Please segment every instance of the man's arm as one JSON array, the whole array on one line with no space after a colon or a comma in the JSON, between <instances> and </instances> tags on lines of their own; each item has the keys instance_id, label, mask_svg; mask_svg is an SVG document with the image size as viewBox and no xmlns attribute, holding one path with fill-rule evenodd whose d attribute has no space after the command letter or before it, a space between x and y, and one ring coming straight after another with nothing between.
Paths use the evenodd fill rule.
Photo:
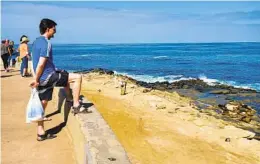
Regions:
<instances>
[{"instance_id":1,"label":"man's arm","mask_svg":"<svg viewBox=\"0 0 260 164\"><path fill-rule=\"evenodd\" d=\"M35 80L29 85L34 88L38 86L39 85L39 81L42 74L47 61L47 58L45 57L40 57L36 70L35 75Z\"/></svg>"},{"instance_id":2,"label":"man's arm","mask_svg":"<svg viewBox=\"0 0 260 164\"><path fill-rule=\"evenodd\" d=\"M47 61L47 58L43 57L40 57L36 70L35 77L36 82L39 82L40 78L42 74Z\"/></svg>"}]
</instances>

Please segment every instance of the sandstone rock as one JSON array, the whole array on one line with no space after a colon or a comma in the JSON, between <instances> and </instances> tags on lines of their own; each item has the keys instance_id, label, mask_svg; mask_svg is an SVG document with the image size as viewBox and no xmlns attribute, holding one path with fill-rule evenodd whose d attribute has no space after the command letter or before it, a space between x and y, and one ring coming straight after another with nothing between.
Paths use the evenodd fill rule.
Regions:
<instances>
[{"instance_id":1,"label":"sandstone rock","mask_svg":"<svg viewBox=\"0 0 260 164\"><path fill-rule=\"evenodd\" d=\"M260 136L257 135L252 138L260 141Z\"/></svg>"},{"instance_id":2,"label":"sandstone rock","mask_svg":"<svg viewBox=\"0 0 260 164\"><path fill-rule=\"evenodd\" d=\"M216 109L215 112L219 114L223 114L223 110L219 109Z\"/></svg>"},{"instance_id":3,"label":"sandstone rock","mask_svg":"<svg viewBox=\"0 0 260 164\"><path fill-rule=\"evenodd\" d=\"M247 112L249 110L246 108L239 108L239 112Z\"/></svg>"},{"instance_id":4,"label":"sandstone rock","mask_svg":"<svg viewBox=\"0 0 260 164\"><path fill-rule=\"evenodd\" d=\"M145 90L144 88L142 92L145 93L151 92L152 88L145 88Z\"/></svg>"},{"instance_id":5,"label":"sandstone rock","mask_svg":"<svg viewBox=\"0 0 260 164\"><path fill-rule=\"evenodd\" d=\"M231 92L228 90L224 89L220 89L218 90L214 90L209 93L213 94L228 94Z\"/></svg>"},{"instance_id":6,"label":"sandstone rock","mask_svg":"<svg viewBox=\"0 0 260 164\"><path fill-rule=\"evenodd\" d=\"M115 73L113 71L105 69L100 68L97 68L93 69L85 70L74 72L76 73L80 73L84 74L92 72L94 73L105 74L112 75Z\"/></svg>"},{"instance_id":7,"label":"sandstone rock","mask_svg":"<svg viewBox=\"0 0 260 164\"><path fill-rule=\"evenodd\" d=\"M248 114L249 115L253 116L254 115L256 114L256 110L253 109L249 111Z\"/></svg>"},{"instance_id":8,"label":"sandstone rock","mask_svg":"<svg viewBox=\"0 0 260 164\"><path fill-rule=\"evenodd\" d=\"M226 106L224 106L228 109L226 110L233 111L234 111L238 109L238 106L230 104L226 104Z\"/></svg>"},{"instance_id":9,"label":"sandstone rock","mask_svg":"<svg viewBox=\"0 0 260 164\"><path fill-rule=\"evenodd\" d=\"M200 119L196 119L198 120L193 121L195 125L199 126L201 126L199 127L204 126L204 122Z\"/></svg>"},{"instance_id":10,"label":"sandstone rock","mask_svg":"<svg viewBox=\"0 0 260 164\"><path fill-rule=\"evenodd\" d=\"M239 113L240 115L245 116L246 114L246 112L243 112Z\"/></svg>"},{"instance_id":11,"label":"sandstone rock","mask_svg":"<svg viewBox=\"0 0 260 164\"><path fill-rule=\"evenodd\" d=\"M226 138L225 141L226 142L230 142L232 140L230 138Z\"/></svg>"},{"instance_id":12,"label":"sandstone rock","mask_svg":"<svg viewBox=\"0 0 260 164\"><path fill-rule=\"evenodd\" d=\"M232 101L225 105L223 105L219 104L218 106L222 111L223 109L223 115L227 115L232 118L236 118L236 119L244 122L249 123L251 122L252 118L256 113L256 110L255 110L251 107L245 104L243 104L239 102Z\"/></svg>"},{"instance_id":13,"label":"sandstone rock","mask_svg":"<svg viewBox=\"0 0 260 164\"><path fill-rule=\"evenodd\" d=\"M188 89L190 87L187 85L183 85L182 89L183 88L184 89Z\"/></svg>"},{"instance_id":14,"label":"sandstone rock","mask_svg":"<svg viewBox=\"0 0 260 164\"><path fill-rule=\"evenodd\" d=\"M234 101L230 101L229 103L230 105L241 106L242 104L238 102Z\"/></svg>"},{"instance_id":15,"label":"sandstone rock","mask_svg":"<svg viewBox=\"0 0 260 164\"><path fill-rule=\"evenodd\" d=\"M250 106L246 105L246 108L250 110L255 110Z\"/></svg>"},{"instance_id":16,"label":"sandstone rock","mask_svg":"<svg viewBox=\"0 0 260 164\"><path fill-rule=\"evenodd\" d=\"M156 105L156 110L162 109L166 109L166 105Z\"/></svg>"},{"instance_id":17,"label":"sandstone rock","mask_svg":"<svg viewBox=\"0 0 260 164\"><path fill-rule=\"evenodd\" d=\"M228 115L233 118L237 117L237 113L235 112L230 111L229 110Z\"/></svg>"},{"instance_id":18,"label":"sandstone rock","mask_svg":"<svg viewBox=\"0 0 260 164\"><path fill-rule=\"evenodd\" d=\"M227 110L225 106L226 105L219 104L218 106L221 110L226 111Z\"/></svg>"},{"instance_id":19,"label":"sandstone rock","mask_svg":"<svg viewBox=\"0 0 260 164\"><path fill-rule=\"evenodd\" d=\"M241 121L243 121L247 123L250 123L252 119L251 117L245 116L246 117L242 117Z\"/></svg>"},{"instance_id":20,"label":"sandstone rock","mask_svg":"<svg viewBox=\"0 0 260 164\"><path fill-rule=\"evenodd\" d=\"M229 138L233 139L232 138L236 139L243 138L253 138L255 135L255 133L249 131L234 127L235 126L225 126L224 129L221 130L221 134L220 135L225 138Z\"/></svg>"},{"instance_id":21,"label":"sandstone rock","mask_svg":"<svg viewBox=\"0 0 260 164\"><path fill-rule=\"evenodd\" d=\"M116 158L112 157L107 158L111 161L116 161Z\"/></svg>"},{"instance_id":22,"label":"sandstone rock","mask_svg":"<svg viewBox=\"0 0 260 164\"><path fill-rule=\"evenodd\" d=\"M239 93L239 88L231 88L230 91L231 94L235 94Z\"/></svg>"}]
</instances>

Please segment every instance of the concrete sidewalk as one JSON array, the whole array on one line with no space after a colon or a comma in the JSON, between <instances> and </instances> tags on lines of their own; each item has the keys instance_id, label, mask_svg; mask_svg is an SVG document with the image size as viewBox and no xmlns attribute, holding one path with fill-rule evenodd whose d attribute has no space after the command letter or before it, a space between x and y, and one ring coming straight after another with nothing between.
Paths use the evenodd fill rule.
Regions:
<instances>
[{"instance_id":1,"label":"concrete sidewalk","mask_svg":"<svg viewBox=\"0 0 260 164\"><path fill-rule=\"evenodd\" d=\"M52 121L45 122L45 129L55 128L60 130L57 134L57 138L50 140L46 140L39 143L36 139L36 124L26 124L25 121L26 108L30 95L30 89L28 85L32 78L22 78L19 74L19 70L12 70L11 72L7 73L2 70L1 73L1 128L2 140L1 144L2 148L1 161L2 164L47 164L75 164L74 154L71 140L66 132L66 128L62 127L63 119L60 114L51 115ZM46 114L49 114L57 110L57 104L53 101L49 103L49 104L46 110Z\"/></svg>"}]
</instances>

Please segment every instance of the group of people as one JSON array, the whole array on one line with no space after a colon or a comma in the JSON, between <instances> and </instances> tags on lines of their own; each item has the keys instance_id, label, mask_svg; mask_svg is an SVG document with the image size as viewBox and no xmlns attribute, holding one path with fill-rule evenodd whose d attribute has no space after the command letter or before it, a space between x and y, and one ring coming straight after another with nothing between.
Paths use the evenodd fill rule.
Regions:
<instances>
[{"instance_id":1,"label":"group of people","mask_svg":"<svg viewBox=\"0 0 260 164\"><path fill-rule=\"evenodd\" d=\"M27 67L28 69L28 60L31 59L32 63L32 67L33 81L28 85L32 88L36 88L38 91L40 101L44 110L46 109L48 103L52 98L53 88L57 86L60 87L64 87L67 95L66 101L71 103L73 112L76 113L84 112L86 109L83 105L79 99L81 88L82 79L82 75L74 73L69 73L65 70L57 69L54 64L52 46L49 39L53 38L56 31L56 24L53 20L47 19L42 19L39 25L40 37L36 38L32 45L31 53L29 53L29 49L28 44L29 40L27 36L23 35L20 39L20 43L19 47L17 51L15 51L13 46L13 42L6 41L2 41L1 50L1 56L3 60L5 70L8 71L8 58L15 52L19 52L19 57L22 62L21 65L21 75L24 77L28 76ZM37 140L40 141L55 138L55 135L47 134L45 130L44 125L45 118L37 121ZM69 97L71 89L73 97Z\"/></svg>"},{"instance_id":2,"label":"group of people","mask_svg":"<svg viewBox=\"0 0 260 164\"><path fill-rule=\"evenodd\" d=\"M27 77L32 75L28 73L28 62L30 58L29 51L28 43L29 41L28 37L26 35L22 35L20 39L20 44L17 50L15 50L14 45L14 41L11 41L7 39L1 41L1 56L3 63L3 65L6 73L10 71L9 67L15 67L16 63L21 61L21 66L20 70L22 78L23 77Z\"/></svg>"}]
</instances>

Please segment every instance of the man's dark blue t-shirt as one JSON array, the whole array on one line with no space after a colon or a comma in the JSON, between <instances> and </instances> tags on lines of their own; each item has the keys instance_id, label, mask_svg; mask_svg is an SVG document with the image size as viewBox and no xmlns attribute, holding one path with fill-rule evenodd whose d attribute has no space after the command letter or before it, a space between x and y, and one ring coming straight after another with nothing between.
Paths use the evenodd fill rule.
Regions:
<instances>
[{"instance_id":1,"label":"man's dark blue t-shirt","mask_svg":"<svg viewBox=\"0 0 260 164\"><path fill-rule=\"evenodd\" d=\"M42 81L46 80L48 76L55 72L55 66L53 62L52 49L51 43L50 43L48 39L43 36L40 36L34 41L32 49L32 59L34 72L36 72L36 70L40 57L44 57L47 58L47 61L42 74L40 78L40 81Z\"/></svg>"}]
</instances>

